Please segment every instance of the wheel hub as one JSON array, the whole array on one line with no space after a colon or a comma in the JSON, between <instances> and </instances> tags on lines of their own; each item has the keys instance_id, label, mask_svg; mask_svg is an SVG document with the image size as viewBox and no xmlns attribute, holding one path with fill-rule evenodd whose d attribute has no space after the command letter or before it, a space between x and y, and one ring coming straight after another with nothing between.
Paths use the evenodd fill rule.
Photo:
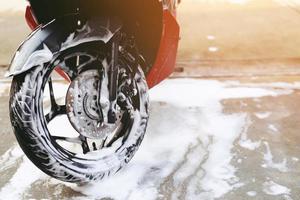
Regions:
<instances>
[{"instance_id":1,"label":"wheel hub","mask_svg":"<svg viewBox=\"0 0 300 200\"><path fill-rule=\"evenodd\" d=\"M115 130L120 123L120 120L113 124L107 124L107 114L109 107L108 93L103 91L101 84L103 79L99 74L99 70L88 70L78 75L72 82L68 90L66 100L66 104L67 114L70 121L75 130L84 136L93 139L102 139L106 137ZM118 113L118 119L121 119L120 113ZM101 93L98 91L101 86ZM103 87L107 87L105 84Z\"/></svg>"}]
</instances>

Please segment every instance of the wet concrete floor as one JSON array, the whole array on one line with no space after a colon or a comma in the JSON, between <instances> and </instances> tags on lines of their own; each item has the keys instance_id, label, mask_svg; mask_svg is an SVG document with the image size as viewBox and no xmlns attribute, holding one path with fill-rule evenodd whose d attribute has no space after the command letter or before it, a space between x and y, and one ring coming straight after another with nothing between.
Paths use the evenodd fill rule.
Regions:
<instances>
[{"instance_id":1,"label":"wet concrete floor","mask_svg":"<svg viewBox=\"0 0 300 200\"><path fill-rule=\"evenodd\" d=\"M154 95L152 103L150 124L144 141L136 159L116 178L112 178L112 183L103 182L95 186L83 187L59 182L44 175L26 159L21 151L16 145L16 141L11 130L8 115L8 96L7 89L9 85L3 87L0 99L1 110L0 133L2 138L0 148L0 200L8 197L19 199L138 199L132 195L138 192L145 193L145 199L283 199L300 199L300 155L299 136L300 120L299 104L300 96L300 83L295 81L300 78L278 77L273 83L273 77L249 78L244 77L239 79L219 80L216 84L226 84L220 92L227 91L229 97L222 97L219 102L222 108L220 113L215 113L215 107L219 107L218 103L212 105L208 102L196 106L192 104L183 108L171 102L167 98L160 100ZM155 160L152 164L143 164L142 168L148 172L140 175L132 173L140 162L144 162L151 154L155 155L174 154L174 161L170 155L168 162L175 162L171 164L158 164L162 161ZM126 183L136 182L136 186L128 186L125 195L117 191L100 192L102 188L115 186L121 187ZM210 89L215 84L214 80L195 80L200 82L199 87ZM183 79L175 79L165 82L177 82L171 86L181 88L181 84L186 84ZM168 146L173 140L176 144L176 140L186 140L186 146ZM218 150L228 152L228 158L218 158ZM215 171L207 168L210 162L217 165ZM164 144L164 133L167 138L170 133L172 140ZM218 132L218 126L225 130L220 131L221 135L216 134L209 135L209 132ZM251 91L255 89L254 94L243 94L243 91ZM206 93L203 89L203 96L198 100L205 99ZM214 115L212 125L209 119L210 115ZM155 192L148 192L149 188L155 188ZM183 130L180 134L176 134L176 129ZM193 117L202 120L195 123ZM265 90L266 94L260 94L261 90ZM182 113L187 113L186 120ZM226 123L233 124L227 127ZM198 136L193 138L193 133ZM30 181L30 176L35 177ZM193 87L192 83L187 87ZM224 154L220 151L219 156ZM156 147L153 143L158 143ZM29 178L28 182L24 181Z\"/></svg>"}]
</instances>

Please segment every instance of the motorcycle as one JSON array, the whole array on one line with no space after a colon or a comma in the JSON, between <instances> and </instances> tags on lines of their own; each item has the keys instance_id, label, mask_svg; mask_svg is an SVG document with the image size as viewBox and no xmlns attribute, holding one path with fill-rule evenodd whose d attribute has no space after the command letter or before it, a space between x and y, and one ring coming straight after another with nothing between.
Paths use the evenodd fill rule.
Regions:
<instances>
[{"instance_id":1,"label":"motorcycle","mask_svg":"<svg viewBox=\"0 0 300 200\"><path fill-rule=\"evenodd\" d=\"M30 0L25 14L27 23L33 31L20 46L12 59L7 76L13 77L11 86L9 110L12 127L18 142L27 157L41 170L48 175L65 182L82 183L100 180L116 173L131 160L144 138L149 117L149 104L148 89L152 88L168 77L174 69L179 37L179 26L176 20L176 0L151 1L131 0L124 1L118 0ZM69 136L63 127L58 127L61 131L59 135L52 133L49 125L54 120L63 116L67 118L68 122L75 131L75 135ZM62 103L59 102L55 93L60 91L54 89L57 73L69 85Z\"/></svg>"}]
</instances>

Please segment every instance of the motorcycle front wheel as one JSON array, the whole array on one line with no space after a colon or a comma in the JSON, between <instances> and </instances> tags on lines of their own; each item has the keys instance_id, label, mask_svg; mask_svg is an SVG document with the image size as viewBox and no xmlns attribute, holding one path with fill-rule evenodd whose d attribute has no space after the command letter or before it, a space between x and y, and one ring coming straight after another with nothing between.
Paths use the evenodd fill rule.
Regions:
<instances>
[{"instance_id":1,"label":"motorcycle front wheel","mask_svg":"<svg viewBox=\"0 0 300 200\"><path fill-rule=\"evenodd\" d=\"M12 82L9 107L12 126L18 142L29 159L40 169L47 174L55 178L66 182L81 183L100 180L117 172L130 161L140 145L146 131L148 119L148 89L144 74L140 67L136 70L132 70L132 64L127 58L132 56L125 52L119 58L119 68L116 110L116 122L112 124L107 122L107 113L109 105L108 87L109 55L104 49L96 45L82 45L62 52L49 63L42 63L21 74L14 77ZM71 80L68 84L61 82L53 72L58 65ZM63 91L59 89L55 89L55 85L64 85L67 89L65 95L57 94ZM67 126L72 128L71 134Z\"/></svg>"}]
</instances>

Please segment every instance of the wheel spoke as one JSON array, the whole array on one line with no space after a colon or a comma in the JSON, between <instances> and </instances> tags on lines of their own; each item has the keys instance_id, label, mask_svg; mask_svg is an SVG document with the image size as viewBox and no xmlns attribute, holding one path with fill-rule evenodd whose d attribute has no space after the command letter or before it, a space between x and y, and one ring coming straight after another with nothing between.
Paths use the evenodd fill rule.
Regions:
<instances>
[{"instance_id":1,"label":"wheel spoke","mask_svg":"<svg viewBox=\"0 0 300 200\"><path fill-rule=\"evenodd\" d=\"M52 78L50 77L48 81L49 89L50 98L50 102L51 106L50 111L49 113L45 115L46 122L48 123L56 117L56 116L66 114L66 105L58 105L56 102L56 101L53 88Z\"/></svg>"},{"instance_id":2,"label":"wheel spoke","mask_svg":"<svg viewBox=\"0 0 300 200\"><path fill-rule=\"evenodd\" d=\"M49 112L49 113L45 115L46 122L48 123L52 120L54 119L54 115L52 111Z\"/></svg>"},{"instance_id":3,"label":"wheel spoke","mask_svg":"<svg viewBox=\"0 0 300 200\"><path fill-rule=\"evenodd\" d=\"M80 134L79 138L81 142L81 146L83 151L83 154L85 154L89 152L90 152L90 150L87 140L87 138L81 135Z\"/></svg>"},{"instance_id":4,"label":"wheel spoke","mask_svg":"<svg viewBox=\"0 0 300 200\"><path fill-rule=\"evenodd\" d=\"M105 141L102 148L105 147L111 147L113 143L119 139L122 135L123 134L124 136L124 133L120 130L122 130L124 126L125 125L121 124L120 125L115 132L115 133L111 139L107 142L108 141ZM106 143L108 144L105 144Z\"/></svg>"},{"instance_id":5,"label":"wheel spoke","mask_svg":"<svg viewBox=\"0 0 300 200\"><path fill-rule=\"evenodd\" d=\"M55 98L53 89L52 78L50 77L48 81L49 89L50 96L51 108L58 106L57 105Z\"/></svg>"},{"instance_id":6,"label":"wheel spoke","mask_svg":"<svg viewBox=\"0 0 300 200\"><path fill-rule=\"evenodd\" d=\"M50 112L49 113L45 115L46 122L49 123L51 121L57 116L66 114L66 106L64 105L55 105L55 107L52 107Z\"/></svg>"},{"instance_id":7,"label":"wheel spoke","mask_svg":"<svg viewBox=\"0 0 300 200\"><path fill-rule=\"evenodd\" d=\"M108 137L106 137L106 138L102 140L99 148L101 149L105 147L105 143L106 143Z\"/></svg>"},{"instance_id":8,"label":"wheel spoke","mask_svg":"<svg viewBox=\"0 0 300 200\"><path fill-rule=\"evenodd\" d=\"M66 105L59 105L56 107L56 111L57 115L61 115L66 114Z\"/></svg>"}]
</instances>

